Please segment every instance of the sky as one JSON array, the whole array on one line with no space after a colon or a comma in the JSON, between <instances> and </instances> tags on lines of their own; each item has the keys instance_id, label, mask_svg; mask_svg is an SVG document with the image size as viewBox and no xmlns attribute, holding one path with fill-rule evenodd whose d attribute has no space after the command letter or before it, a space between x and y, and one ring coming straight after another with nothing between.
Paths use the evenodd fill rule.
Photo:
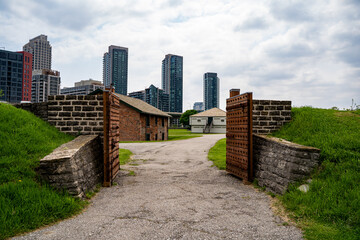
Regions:
<instances>
[{"instance_id":1,"label":"sky","mask_svg":"<svg viewBox=\"0 0 360 240\"><path fill-rule=\"evenodd\" d=\"M161 62L167 54L183 55L184 63L183 110L192 109L194 102L203 101L203 75L207 72L216 72L220 80L220 108L225 110L230 88L240 88L242 93L253 92L253 99L291 100L294 107L311 106L319 108L350 108L353 100L360 105L360 0L205 0L40 0L0 0L0 48L12 51L21 51L23 46L31 39L41 34L47 35L52 47L52 68L61 72L61 87L72 87L76 81L88 79L102 80L102 59L110 44L129 48L128 77L128 92L143 90L152 84L161 88Z\"/></svg>"}]
</instances>

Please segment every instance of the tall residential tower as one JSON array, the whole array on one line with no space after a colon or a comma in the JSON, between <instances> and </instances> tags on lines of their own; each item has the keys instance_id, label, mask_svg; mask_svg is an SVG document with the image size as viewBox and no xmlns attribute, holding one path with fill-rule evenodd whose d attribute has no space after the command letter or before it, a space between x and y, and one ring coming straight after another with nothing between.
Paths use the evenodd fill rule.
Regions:
<instances>
[{"instance_id":1,"label":"tall residential tower","mask_svg":"<svg viewBox=\"0 0 360 240\"><path fill-rule=\"evenodd\" d=\"M183 112L183 106L182 108L183 102L183 58L184 57L170 54L167 54L162 61L162 87L165 92L169 94L169 108L170 112Z\"/></svg>"},{"instance_id":2,"label":"tall residential tower","mask_svg":"<svg viewBox=\"0 0 360 240\"><path fill-rule=\"evenodd\" d=\"M118 46L110 45L108 52L105 53L103 59L103 82L106 88L110 87L112 83L116 93L121 93L119 94L127 95L128 69L128 48Z\"/></svg>"},{"instance_id":3,"label":"tall residential tower","mask_svg":"<svg viewBox=\"0 0 360 240\"><path fill-rule=\"evenodd\" d=\"M23 51L31 53L33 55L32 62L32 69L34 70L51 69L52 49L52 48L48 40L47 41L47 36L42 34L34 38L29 40L29 43L25 44L23 47Z\"/></svg>"},{"instance_id":4,"label":"tall residential tower","mask_svg":"<svg viewBox=\"0 0 360 240\"><path fill-rule=\"evenodd\" d=\"M208 72L204 74L204 89L203 94L204 92L204 98L205 110L208 110L212 108L219 108L219 80L221 80L217 77L217 73L212 73Z\"/></svg>"}]
</instances>

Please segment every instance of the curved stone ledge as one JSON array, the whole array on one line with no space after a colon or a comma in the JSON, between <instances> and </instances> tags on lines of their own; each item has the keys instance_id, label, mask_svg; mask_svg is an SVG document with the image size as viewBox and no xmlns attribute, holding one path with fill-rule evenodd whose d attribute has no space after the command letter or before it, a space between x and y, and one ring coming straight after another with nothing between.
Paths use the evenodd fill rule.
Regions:
<instances>
[{"instance_id":1,"label":"curved stone ledge","mask_svg":"<svg viewBox=\"0 0 360 240\"><path fill-rule=\"evenodd\" d=\"M96 135L81 135L72 141L64 144L57 148L50 154L40 160L40 164L38 168L38 172L42 177L44 179L50 183L50 185L60 189L67 189L70 194L80 197L84 197L86 191L94 188L97 184L102 182L103 172L103 155L100 137Z\"/></svg>"},{"instance_id":2,"label":"curved stone ledge","mask_svg":"<svg viewBox=\"0 0 360 240\"><path fill-rule=\"evenodd\" d=\"M300 180L309 176L312 171L319 165L320 149L304 146L281 139L273 137L253 134L253 159L255 174L255 176L258 180L258 184L263 187L266 187L267 190L275 193L282 194L286 191L289 183Z\"/></svg>"}]
</instances>

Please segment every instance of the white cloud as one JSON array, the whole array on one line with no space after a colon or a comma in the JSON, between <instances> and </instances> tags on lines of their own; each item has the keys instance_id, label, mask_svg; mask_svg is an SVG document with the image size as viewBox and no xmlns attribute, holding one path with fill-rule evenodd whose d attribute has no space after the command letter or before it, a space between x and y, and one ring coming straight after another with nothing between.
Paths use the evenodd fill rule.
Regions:
<instances>
[{"instance_id":1,"label":"white cloud","mask_svg":"<svg viewBox=\"0 0 360 240\"><path fill-rule=\"evenodd\" d=\"M225 109L225 102L230 88L240 88L242 92L253 91L255 98L290 99L296 106L309 105L317 107L349 107L352 98L360 103L360 65L359 53L360 49L360 4L353 0L287 1L225 1L215 0L185 1L139 0L135 1L97 0L50 1L20 0L8 1L0 0L0 46L10 50L21 50L23 45L30 39L40 34L46 34L53 47L53 68L61 71L63 86L71 86L76 81L87 78L102 79L102 57L109 45L119 45L129 48L129 92L143 89L151 84L161 87L161 61L167 53L172 53L184 56L184 110L190 108L194 102L202 100L202 81L204 72L217 72L221 80L221 108Z\"/></svg>"}]
</instances>

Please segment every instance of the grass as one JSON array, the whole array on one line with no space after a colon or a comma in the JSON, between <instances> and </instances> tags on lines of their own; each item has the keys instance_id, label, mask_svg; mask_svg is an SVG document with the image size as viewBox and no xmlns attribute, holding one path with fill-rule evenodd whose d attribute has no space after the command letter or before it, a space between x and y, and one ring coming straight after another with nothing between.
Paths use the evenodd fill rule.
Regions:
<instances>
[{"instance_id":1,"label":"grass","mask_svg":"<svg viewBox=\"0 0 360 240\"><path fill-rule=\"evenodd\" d=\"M119 156L120 166L123 165L124 165L130 161L130 158L133 153L130 150L126 149L119 149Z\"/></svg>"},{"instance_id":2,"label":"grass","mask_svg":"<svg viewBox=\"0 0 360 240\"><path fill-rule=\"evenodd\" d=\"M321 159L322 163L318 171L312 176L312 180L309 192L305 194L296 189L299 184L292 185L280 200L288 210L290 210L293 217L304 230L305 238L310 239L359 239L360 233L360 118L360 112L340 111L320 109L306 108L294 108L292 111L293 118L292 122L286 125L279 131L272 135L304 145L316 147L321 149Z\"/></svg>"},{"instance_id":3,"label":"grass","mask_svg":"<svg viewBox=\"0 0 360 240\"><path fill-rule=\"evenodd\" d=\"M189 130L185 129L169 129L169 132L168 141L182 140L198 137L204 136L203 135L202 133L193 133Z\"/></svg>"},{"instance_id":4,"label":"grass","mask_svg":"<svg viewBox=\"0 0 360 240\"><path fill-rule=\"evenodd\" d=\"M226 138L222 139L220 139L209 151L208 155L208 159L214 163L213 166L215 166L219 168L221 170L225 170L226 168Z\"/></svg>"},{"instance_id":5,"label":"grass","mask_svg":"<svg viewBox=\"0 0 360 240\"><path fill-rule=\"evenodd\" d=\"M0 103L0 198L0 239L5 239L20 233L26 232L68 217L80 211L86 204L86 202L72 197L64 192L60 192L53 189L45 183L40 181L34 169L38 166L40 159L48 154L57 147L73 139L73 137L61 133L55 128L28 112L16 108L8 104L4 104Z\"/></svg>"}]
</instances>

